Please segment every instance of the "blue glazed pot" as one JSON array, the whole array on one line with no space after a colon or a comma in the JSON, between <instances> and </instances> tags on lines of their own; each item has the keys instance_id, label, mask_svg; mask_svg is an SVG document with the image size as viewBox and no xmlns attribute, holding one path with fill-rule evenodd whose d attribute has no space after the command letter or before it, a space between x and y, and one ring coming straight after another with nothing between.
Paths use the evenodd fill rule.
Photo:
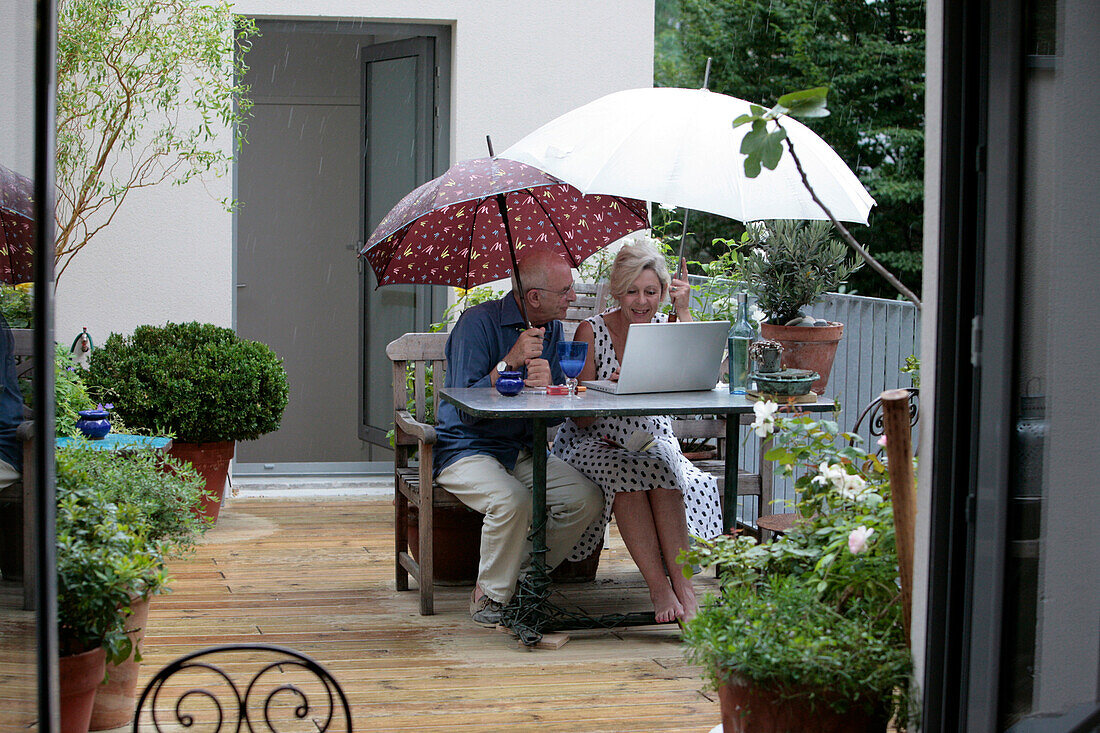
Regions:
<instances>
[{"instance_id":1,"label":"blue glazed pot","mask_svg":"<svg viewBox=\"0 0 1100 733\"><path fill-rule=\"evenodd\" d=\"M499 393L506 396L513 396L518 394L523 390L524 382L521 371L506 371L500 373L495 386Z\"/></svg>"},{"instance_id":2,"label":"blue glazed pot","mask_svg":"<svg viewBox=\"0 0 1100 733\"><path fill-rule=\"evenodd\" d=\"M76 423L77 429L86 437L91 440L99 440L104 438L111 430L111 426L108 420L108 413L106 410L93 409L89 410L78 411L79 417Z\"/></svg>"}]
</instances>

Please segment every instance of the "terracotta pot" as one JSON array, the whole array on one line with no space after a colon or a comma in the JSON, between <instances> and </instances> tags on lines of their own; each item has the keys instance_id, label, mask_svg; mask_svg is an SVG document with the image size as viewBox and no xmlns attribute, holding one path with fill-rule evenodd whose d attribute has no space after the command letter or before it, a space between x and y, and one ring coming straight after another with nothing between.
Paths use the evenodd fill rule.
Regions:
<instances>
[{"instance_id":1,"label":"terracotta pot","mask_svg":"<svg viewBox=\"0 0 1100 733\"><path fill-rule=\"evenodd\" d=\"M106 653L104 648L100 647L84 653L60 657L58 661L59 685L60 733L86 733L89 729L89 724L97 687L104 678Z\"/></svg>"},{"instance_id":2,"label":"terracotta pot","mask_svg":"<svg viewBox=\"0 0 1100 733\"><path fill-rule=\"evenodd\" d=\"M464 506L453 507L439 506L434 508L433 525L433 584L446 586L473 585L476 581L480 556L480 538L483 515ZM408 530L410 554L419 563L419 538L418 509L410 504L408 515Z\"/></svg>"},{"instance_id":3,"label":"terracotta pot","mask_svg":"<svg viewBox=\"0 0 1100 733\"><path fill-rule=\"evenodd\" d=\"M600 557L603 547L603 539L589 556L579 561L565 560L550 572L551 581L559 583L580 583L594 581L597 573Z\"/></svg>"},{"instance_id":4,"label":"terracotta pot","mask_svg":"<svg viewBox=\"0 0 1100 733\"><path fill-rule=\"evenodd\" d=\"M136 700L136 686L140 665L132 652L128 659L117 665L107 664L107 680L98 685L91 714L89 730L97 731L120 727L129 724L133 717ZM139 649L144 637L148 619L150 598L135 600L131 605L132 614L126 620L127 633L135 650Z\"/></svg>"},{"instance_id":5,"label":"terracotta pot","mask_svg":"<svg viewBox=\"0 0 1100 733\"><path fill-rule=\"evenodd\" d=\"M204 500L201 513L212 518L216 523L224 497L230 462L234 455L235 441L230 441L203 443L189 443L174 441L167 453L175 459L189 462L203 478L206 483L206 489L216 497L217 501L210 499Z\"/></svg>"},{"instance_id":6,"label":"terracotta pot","mask_svg":"<svg viewBox=\"0 0 1100 733\"><path fill-rule=\"evenodd\" d=\"M883 712L869 714L862 706L854 705L846 713L838 713L827 703L838 698L827 690L817 691L813 705L807 697L785 697L773 686L758 686L754 682L735 677L718 689L724 733L786 733L791 730L805 733L885 733L889 717Z\"/></svg>"},{"instance_id":7,"label":"terracotta pot","mask_svg":"<svg viewBox=\"0 0 1100 733\"><path fill-rule=\"evenodd\" d=\"M829 326L816 327L782 326L765 323L761 324L761 338L779 342L783 345L782 364L783 368L806 369L817 372L821 377L811 385L811 391L819 394L823 394L827 384L837 348L843 333L843 324L831 321Z\"/></svg>"}]
</instances>

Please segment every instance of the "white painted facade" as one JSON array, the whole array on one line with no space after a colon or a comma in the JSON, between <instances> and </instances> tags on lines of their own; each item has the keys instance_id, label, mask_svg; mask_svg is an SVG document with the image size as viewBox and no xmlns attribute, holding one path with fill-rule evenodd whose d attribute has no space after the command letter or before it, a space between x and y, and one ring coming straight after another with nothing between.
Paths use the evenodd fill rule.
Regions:
<instances>
[{"instance_id":1,"label":"white painted facade","mask_svg":"<svg viewBox=\"0 0 1100 733\"><path fill-rule=\"evenodd\" d=\"M653 45L653 0L566 0L550 3L491 0L475 3L405 0L241 0L233 4L239 14L271 19L346 20L447 25L453 29L453 46L449 125L452 161L485 155L485 131L492 131L495 146L499 151L548 120L612 91L652 85ZM61 341L70 340L85 326L98 342L112 332L128 332L140 324L195 320L230 326L234 324L234 218L218 202L233 195L232 174L179 186L165 185L132 193L110 226L97 236L60 277L56 293L56 336ZM231 146L231 134L224 130L223 145Z\"/></svg>"}]
</instances>

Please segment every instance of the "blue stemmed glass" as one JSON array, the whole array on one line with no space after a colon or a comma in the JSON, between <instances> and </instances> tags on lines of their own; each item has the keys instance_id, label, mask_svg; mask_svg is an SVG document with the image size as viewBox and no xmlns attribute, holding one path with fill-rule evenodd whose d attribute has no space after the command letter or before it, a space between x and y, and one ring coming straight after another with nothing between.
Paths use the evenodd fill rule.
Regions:
<instances>
[{"instance_id":1,"label":"blue stemmed glass","mask_svg":"<svg viewBox=\"0 0 1100 733\"><path fill-rule=\"evenodd\" d=\"M569 396L572 397L576 395L577 382L576 378L582 370L586 361L587 349L587 343L582 341L564 341L557 343L559 362L567 378L566 383L569 389Z\"/></svg>"}]
</instances>

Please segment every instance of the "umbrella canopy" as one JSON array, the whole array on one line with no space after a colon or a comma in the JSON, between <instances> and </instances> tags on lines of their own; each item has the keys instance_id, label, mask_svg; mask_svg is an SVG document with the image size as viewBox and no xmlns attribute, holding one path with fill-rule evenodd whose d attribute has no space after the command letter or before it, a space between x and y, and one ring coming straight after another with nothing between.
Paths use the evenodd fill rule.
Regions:
<instances>
[{"instance_id":1,"label":"umbrella canopy","mask_svg":"<svg viewBox=\"0 0 1100 733\"><path fill-rule=\"evenodd\" d=\"M588 193L617 194L726 216L742 221L769 219L828 219L804 186L790 155L784 155L775 171L764 169L757 178L746 178L740 145L751 125L731 126L734 119L749 112L750 102L703 89L645 88L615 92L558 117L505 150L500 156L533 165ZM817 194L839 220L866 223L870 208L875 203L851 170L827 143L798 121L786 117L782 123Z\"/></svg>"},{"instance_id":2,"label":"umbrella canopy","mask_svg":"<svg viewBox=\"0 0 1100 733\"><path fill-rule=\"evenodd\" d=\"M559 250L574 267L604 246L636 230L648 227L647 205L642 201L611 195L587 195L540 170L512 160L484 158L459 162L442 175L407 194L383 219L359 253L367 258L380 284L436 284L467 288L511 276L516 255L529 247ZM498 196L503 196L508 219L502 217Z\"/></svg>"},{"instance_id":3,"label":"umbrella canopy","mask_svg":"<svg viewBox=\"0 0 1100 733\"><path fill-rule=\"evenodd\" d=\"M33 279L33 249L35 234L33 196L33 181L0 165L0 281L12 284L27 282Z\"/></svg>"}]
</instances>

